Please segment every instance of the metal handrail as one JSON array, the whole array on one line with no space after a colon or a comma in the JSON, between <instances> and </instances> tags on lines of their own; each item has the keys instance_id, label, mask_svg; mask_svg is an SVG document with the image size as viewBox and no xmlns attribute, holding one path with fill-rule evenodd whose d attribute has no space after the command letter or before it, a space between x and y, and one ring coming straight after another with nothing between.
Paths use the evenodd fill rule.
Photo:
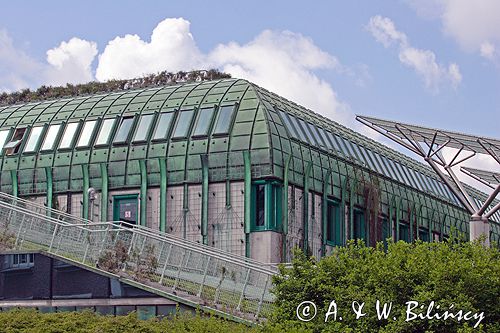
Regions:
<instances>
[{"instance_id":1,"label":"metal handrail","mask_svg":"<svg viewBox=\"0 0 500 333\"><path fill-rule=\"evenodd\" d=\"M209 307L246 320L253 320L266 316L275 297L271 294L272 278L275 272L235 256L226 256L224 252L207 251L203 248L186 243L172 237L166 237L150 232L145 228L131 228L125 222L73 223L42 214L38 209L31 209L17 205L20 199L12 197L11 203L0 200L0 226L14 238L16 248L25 250L42 249L58 256L78 262L84 265L115 273L116 266L106 266L105 258L116 254L118 241L121 241L121 251L127 251L127 255L120 264L120 274L131 279L144 279L139 283L146 284L148 289L160 293L170 292L187 301L199 303L203 307ZM157 264L151 264L148 260L154 260ZM146 270L147 274L142 273L141 269Z\"/></svg>"},{"instance_id":2,"label":"metal handrail","mask_svg":"<svg viewBox=\"0 0 500 333\"><path fill-rule=\"evenodd\" d=\"M278 271L277 265L269 263L264 263L253 259L240 256L233 253L181 238L174 236L170 234L139 225L133 224L123 221L108 221L96 222L66 213L28 200L13 196L4 192L0 192L0 203L2 198L14 203L21 203L26 206L35 208L47 212L43 216L51 217L58 221L64 221L71 224L88 225L90 224L95 225L101 224L124 225L129 228L140 230L145 233L162 237L183 246L192 247L217 256L229 257L236 261L250 264L262 270L264 265L271 273L277 273ZM67 219L62 220L56 219L53 216L65 217ZM78 223L71 223L68 221L74 221ZM29 213L33 213L30 209ZM16 205L19 208L23 208Z\"/></svg>"}]
</instances>

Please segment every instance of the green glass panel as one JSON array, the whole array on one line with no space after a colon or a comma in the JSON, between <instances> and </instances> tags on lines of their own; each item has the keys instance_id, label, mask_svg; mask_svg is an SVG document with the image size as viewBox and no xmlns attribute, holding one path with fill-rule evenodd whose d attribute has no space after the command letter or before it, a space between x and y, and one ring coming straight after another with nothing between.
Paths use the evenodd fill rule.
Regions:
<instances>
[{"instance_id":1,"label":"green glass panel","mask_svg":"<svg viewBox=\"0 0 500 333\"><path fill-rule=\"evenodd\" d=\"M51 125L48 130L46 135L45 136L45 140L42 146L41 150L52 150L54 146L55 141L59 133L60 127L61 129L61 124L56 124L58 125Z\"/></svg>"},{"instance_id":2,"label":"green glass panel","mask_svg":"<svg viewBox=\"0 0 500 333\"><path fill-rule=\"evenodd\" d=\"M231 122L235 107L236 106L233 105L229 106L225 106L221 107L219 111L219 115L215 127L214 134L225 134L229 133Z\"/></svg>"},{"instance_id":3,"label":"green glass panel","mask_svg":"<svg viewBox=\"0 0 500 333\"><path fill-rule=\"evenodd\" d=\"M336 246L341 245L342 239L341 234L340 211L340 204L332 202L328 202L327 209L327 241L331 244Z\"/></svg>"},{"instance_id":4,"label":"green glass panel","mask_svg":"<svg viewBox=\"0 0 500 333\"><path fill-rule=\"evenodd\" d=\"M135 134L133 141L142 141L146 140L147 137L150 129L154 114L149 114L151 115L144 115L140 118L138 127Z\"/></svg>"},{"instance_id":5,"label":"green glass panel","mask_svg":"<svg viewBox=\"0 0 500 333\"><path fill-rule=\"evenodd\" d=\"M188 136L188 132L194 112L194 110L184 110L186 111L181 111L177 123L174 133L172 137L175 138L179 138L186 137Z\"/></svg>"},{"instance_id":6,"label":"green glass panel","mask_svg":"<svg viewBox=\"0 0 500 333\"><path fill-rule=\"evenodd\" d=\"M194 131L193 136L204 136L208 135L208 133L214 112L214 108L210 108L204 108L199 111L199 113L197 123Z\"/></svg>"},{"instance_id":7,"label":"green glass panel","mask_svg":"<svg viewBox=\"0 0 500 333\"><path fill-rule=\"evenodd\" d=\"M39 141L43 128L43 126L37 126L39 127L35 127L32 129L24 151L27 152L31 152L35 151L37 144Z\"/></svg>"}]
</instances>

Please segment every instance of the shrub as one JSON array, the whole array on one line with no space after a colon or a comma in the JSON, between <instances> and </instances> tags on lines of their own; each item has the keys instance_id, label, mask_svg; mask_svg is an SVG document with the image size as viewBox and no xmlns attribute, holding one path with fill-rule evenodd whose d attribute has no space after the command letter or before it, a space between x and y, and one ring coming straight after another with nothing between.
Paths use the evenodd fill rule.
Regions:
<instances>
[{"instance_id":1,"label":"shrub","mask_svg":"<svg viewBox=\"0 0 500 333\"><path fill-rule=\"evenodd\" d=\"M270 321L270 326L288 324L294 327L309 329L318 332L500 332L500 251L496 248L485 248L478 243L450 241L440 243L427 243L419 242L411 244L403 242L389 243L386 250L381 242L376 248L367 247L362 243L351 242L345 247L336 249L333 254L318 261L307 257L299 250L290 268L280 267L281 274L274 278L275 287L274 292L277 298L274 312ZM428 319L418 319L407 321L407 303L414 300L425 307L411 310L412 314L425 313L431 301L440 306L439 310L434 309L430 314L442 314L446 309L455 314L460 310L476 313L484 312L484 318L476 329L472 329L478 320L458 321L450 318L446 320ZM319 314L309 322L300 322L296 315L297 305L306 300L315 302ZM392 302L393 306L388 319L377 319L376 300L382 303ZM351 307L353 301L365 302L363 310L367 316L356 319ZM336 322L331 315L325 324L325 315L332 300L336 301L338 313Z\"/></svg>"}]
</instances>

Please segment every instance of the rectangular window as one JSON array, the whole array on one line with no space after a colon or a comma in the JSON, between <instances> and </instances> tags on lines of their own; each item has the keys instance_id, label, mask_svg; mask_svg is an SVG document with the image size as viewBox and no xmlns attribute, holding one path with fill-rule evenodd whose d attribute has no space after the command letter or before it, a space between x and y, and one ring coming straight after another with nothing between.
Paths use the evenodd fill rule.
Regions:
<instances>
[{"instance_id":1,"label":"rectangular window","mask_svg":"<svg viewBox=\"0 0 500 333\"><path fill-rule=\"evenodd\" d=\"M296 130L299 135L300 139L303 141L307 142L308 140L303 130L298 123L296 118L294 116L290 115L290 119Z\"/></svg>"},{"instance_id":2,"label":"rectangular window","mask_svg":"<svg viewBox=\"0 0 500 333\"><path fill-rule=\"evenodd\" d=\"M72 143L77 129L79 124L77 123L71 123L67 124L62 138L60 143L59 146L60 149L64 149L71 148Z\"/></svg>"},{"instance_id":3,"label":"rectangular window","mask_svg":"<svg viewBox=\"0 0 500 333\"><path fill-rule=\"evenodd\" d=\"M132 117L126 117L122 119L122 120L118 130L115 136L113 143L126 143L128 140L129 134L133 124L134 118Z\"/></svg>"},{"instance_id":4,"label":"rectangular window","mask_svg":"<svg viewBox=\"0 0 500 333\"><path fill-rule=\"evenodd\" d=\"M429 233L427 229L421 228L419 230L419 236L420 240L421 240L425 242L429 242Z\"/></svg>"},{"instance_id":5,"label":"rectangular window","mask_svg":"<svg viewBox=\"0 0 500 333\"><path fill-rule=\"evenodd\" d=\"M265 184L259 184L255 186L255 226L258 227L264 227L265 225Z\"/></svg>"},{"instance_id":6,"label":"rectangular window","mask_svg":"<svg viewBox=\"0 0 500 333\"><path fill-rule=\"evenodd\" d=\"M166 139L168 134L171 122L173 117L173 113L172 112L170 113L162 113L159 118L159 120L154 133L153 138L155 140L162 140Z\"/></svg>"},{"instance_id":7,"label":"rectangular window","mask_svg":"<svg viewBox=\"0 0 500 333\"><path fill-rule=\"evenodd\" d=\"M183 110L185 111L180 111L176 126L173 134L172 138L184 138L188 136L188 133L193 115L194 114L194 110Z\"/></svg>"},{"instance_id":8,"label":"rectangular window","mask_svg":"<svg viewBox=\"0 0 500 333\"><path fill-rule=\"evenodd\" d=\"M402 240L406 242L410 242L409 226L407 223L401 222L399 224L399 239L397 240Z\"/></svg>"},{"instance_id":9,"label":"rectangular window","mask_svg":"<svg viewBox=\"0 0 500 333\"><path fill-rule=\"evenodd\" d=\"M291 123L286 113L281 110L278 110L281 117L283 123L285 127L291 135L293 137L297 139L301 139L300 138L297 133L295 128Z\"/></svg>"},{"instance_id":10,"label":"rectangular window","mask_svg":"<svg viewBox=\"0 0 500 333\"><path fill-rule=\"evenodd\" d=\"M97 139L95 145L103 145L108 144L111 132L113 128L115 121L114 117L113 119L105 119L102 123Z\"/></svg>"},{"instance_id":11,"label":"rectangular window","mask_svg":"<svg viewBox=\"0 0 500 333\"><path fill-rule=\"evenodd\" d=\"M77 144L77 147L85 147L89 146L97 121L93 120L93 121L86 121L81 132L81 134Z\"/></svg>"},{"instance_id":12,"label":"rectangular window","mask_svg":"<svg viewBox=\"0 0 500 333\"><path fill-rule=\"evenodd\" d=\"M0 151L2 150L5 144L7 137L9 133L9 130L2 130L4 131L0 131Z\"/></svg>"},{"instance_id":13,"label":"rectangular window","mask_svg":"<svg viewBox=\"0 0 500 333\"><path fill-rule=\"evenodd\" d=\"M211 125L214 112L214 107L209 107L211 108L203 108L199 110L197 120L196 126L193 133L193 136L207 136L209 133L210 125Z\"/></svg>"},{"instance_id":14,"label":"rectangular window","mask_svg":"<svg viewBox=\"0 0 500 333\"><path fill-rule=\"evenodd\" d=\"M354 239L358 239L367 241L366 229L365 216L364 212L363 212L359 210L354 210L353 215Z\"/></svg>"},{"instance_id":15,"label":"rectangular window","mask_svg":"<svg viewBox=\"0 0 500 333\"><path fill-rule=\"evenodd\" d=\"M342 246L342 235L340 215L340 205L335 202L328 201L327 206L327 241L331 245L338 246Z\"/></svg>"},{"instance_id":16,"label":"rectangular window","mask_svg":"<svg viewBox=\"0 0 500 333\"><path fill-rule=\"evenodd\" d=\"M45 136L45 139L42 146L41 150L51 150L54 148L54 144L57 137L59 133L61 127L61 123L56 125L51 125L48 130Z\"/></svg>"},{"instance_id":17,"label":"rectangular window","mask_svg":"<svg viewBox=\"0 0 500 333\"><path fill-rule=\"evenodd\" d=\"M141 116L135 135L133 139L134 142L142 141L146 140L149 133L152 121L154 116L153 114L148 114L150 115L145 115Z\"/></svg>"},{"instance_id":18,"label":"rectangular window","mask_svg":"<svg viewBox=\"0 0 500 333\"><path fill-rule=\"evenodd\" d=\"M388 219L384 217L382 220L382 240L386 245L388 237L389 238L392 238L392 229Z\"/></svg>"},{"instance_id":19,"label":"rectangular window","mask_svg":"<svg viewBox=\"0 0 500 333\"><path fill-rule=\"evenodd\" d=\"M338 142L337 136L328 131L326 131L327 135L329 136L330 140L333 145L334 149L335 149L340 152L342 151Z\"/></svg>"},{"instance_id":20,"label":"rectangular window","mask_svg":"<svg viewBox=\"0 0 500 333\"><path fill-rule=\"evenodd\" d=\"M328 137L325 132L322 128L318 128L318 130L321 136L327 147L327 148L331 149L335 149L334 148Z\"/></svg>"},{"instance_id":21,"label":"rectangular window","mask_svg":"<svg viewBox=\"0 0 500 333\"><path fill-rule=\"evenodd\" d=\"M220 107L216 125L215 126L214 134L228 134L230 129L232 119L236 106L237 105L227 105L229 106L224 106Z\"/></svg>"},{"instance_id":22,"label":"rectangular window","mask_svg":"<svg viewBox=\"0 0 500 333\"><path fill-rule=\"evenodd\" d=\"M43 126L39 126L32 128L27 142L24 151L27 152L33 152L36 150L38 142L39 142L41 134L43 130Z\"/></svg>"},{"instance_id":23,"label":"rectangular window","mask_svg":"<svg viewBox=\"0 0 500 333\"><path fill-rule=\"evenodd\" d=\"M298 117L298 121L306 134L306 135L308 139L309 140L305 141L311 144L319 146L319 142L317 142L315 138L306 124L306 122L299 118Z\"/></svg>"},{"instance_id":24,"label":"rectangular window","mask_svg":"<svg viewBox=\"0 0 500 333\"><path fill-rule=\"evenodd\" d=\"M313 135L315 139L316 142L321 146L326 147L326 145L323 141L318 132L315 126L308 122L307 123L309 129Z\"/></svg>"},{"instance_id":25,"label":"rectangular window","mask_svg":"<svg viewBox=\"0 0 500 333\"><path fill-rule=\"evenodd\" d=\"M11 138L9 142L4 145L5 154L8 155L16 154L18 151L25 134L26 130L26 128L16 128L13 137Z\"/></svg>"}]
</instances>

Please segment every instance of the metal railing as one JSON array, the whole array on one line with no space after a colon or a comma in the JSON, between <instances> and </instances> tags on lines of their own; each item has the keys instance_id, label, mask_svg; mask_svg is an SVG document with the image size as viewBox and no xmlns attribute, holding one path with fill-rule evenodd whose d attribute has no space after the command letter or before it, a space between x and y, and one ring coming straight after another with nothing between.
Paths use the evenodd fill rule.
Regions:
<instances>
[{"instance_id":1,"label":"metal railing","mask_svg":"<svg viewBox=\"0 0 500 333\"><path fill-rule=\"evenodd\" d=\"M145 228L121 222L110 222L92 223L67 214L1 193L0 198L0 229L3 234L2 240L10 239L10 244L13 248L29 250L43 250L55 255L118 275L125 279L131 280L153 292L166 293L206 308L210 308L244 320L254 320L267 317L274 299L270 290L272 286L272 276L276 273L275 269L266 269L260 263L195 243L182 240Z\"/></svg>"}]
</instances>

